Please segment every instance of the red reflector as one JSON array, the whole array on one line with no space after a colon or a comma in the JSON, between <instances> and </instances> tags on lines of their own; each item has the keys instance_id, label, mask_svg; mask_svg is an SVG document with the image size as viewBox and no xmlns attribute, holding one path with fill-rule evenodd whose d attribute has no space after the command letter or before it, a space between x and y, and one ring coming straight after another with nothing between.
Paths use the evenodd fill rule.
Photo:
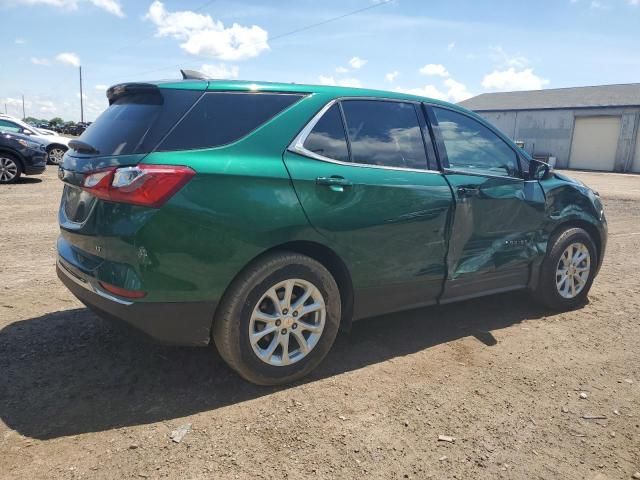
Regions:
<instances>
[{"instance_id":1,"label":"red reflector","mask_svg":"<svg viewBox=\"0 0 640 480\"><path fill-rule=\"evenodd\" d=\"M160 207L189 181L196 174L193 170L184 166L162 165L151 165L144 164L136 166L105 169L88 174L84 179L83 188L97 197L108 201L138 205L156 208Z\"/></svg>"},{"instance_id":2,"label":"red reflector","mask_svg":"<svg viewBox=\"0 0 640 480\"><path fill-rule=\"evenodd\" d=\"M141 298L145 296L147 292L136 290L130 290L126 289L104 282L100 281L99 284L103 289L118 296L128 298Z\"/></svg>"}]
</instances>

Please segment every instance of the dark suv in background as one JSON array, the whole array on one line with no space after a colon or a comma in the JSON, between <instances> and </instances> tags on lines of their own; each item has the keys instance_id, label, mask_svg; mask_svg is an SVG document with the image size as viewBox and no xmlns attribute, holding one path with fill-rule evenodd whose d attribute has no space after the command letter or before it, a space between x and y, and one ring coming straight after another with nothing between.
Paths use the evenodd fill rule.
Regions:
<instances>
[{"instance_id":1,"label":"dark suv in background","mask_svg":"<svg viewBox=\"0 0 640 480\"><path fill-rule=\"evenodd\" d=\"M34 175L43 173L46 167L47 155L45 144L30 139L28 136L0 131L0 184L15 183L22 174L27 175Z\"/></svg>"}]
</instances>

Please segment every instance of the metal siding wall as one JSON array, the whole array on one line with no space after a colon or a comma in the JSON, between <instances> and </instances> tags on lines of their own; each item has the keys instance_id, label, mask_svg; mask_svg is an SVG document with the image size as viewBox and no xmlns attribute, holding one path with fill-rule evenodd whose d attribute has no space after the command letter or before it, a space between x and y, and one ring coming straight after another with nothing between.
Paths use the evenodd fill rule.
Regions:
<instances>
[{"instance_id":1,"label":"metal siding wall","mask_svg":"<svg viewBox=\"0 0 640 480\"><path fill-rule=\"evenodd\" d=\"M525 149L530 153L547 153L557 157L557 168L568 168L574 127L574 119L586 116L601 116L612 115L621 117L621 126L617 149L614 162L614 170L619 171L629 171L634 163L634 168L639 169L638 162L633 163L637 157L636 138L640 136L638 125L640 109L633 107L628 108L601 108L554 110L532 110L510 111L477 112L484 118L493 124L513 140L521 140L525 142Z\"/></svg>"}]
</instances>

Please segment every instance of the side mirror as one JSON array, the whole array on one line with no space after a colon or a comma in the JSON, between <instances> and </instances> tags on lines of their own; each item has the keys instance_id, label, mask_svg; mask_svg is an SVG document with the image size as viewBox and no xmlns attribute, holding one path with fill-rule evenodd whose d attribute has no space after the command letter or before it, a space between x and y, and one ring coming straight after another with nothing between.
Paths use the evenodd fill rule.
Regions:
<instances>
[{"instance_id":1,"label":"side mirror","mask_svg":"<svg viewBox=\"0 0 640 480\"><path fill-rule=\"evenodd\" d=\"M32 131L27 129L23 128L21 132L22 134L27 135L32 135L33 133Z\"/></svg>"},{"instance_id":2,"label":"side mirror","mask_svg":"<svg viewBox=\"0 0 640 480\"><path fill-rule=\"evenodd\" d=\"M551 178L553 175L552 169L549 164L534 159L529 161L529 179L534 180L545 180Z\"/></svg>"}]
</instances>

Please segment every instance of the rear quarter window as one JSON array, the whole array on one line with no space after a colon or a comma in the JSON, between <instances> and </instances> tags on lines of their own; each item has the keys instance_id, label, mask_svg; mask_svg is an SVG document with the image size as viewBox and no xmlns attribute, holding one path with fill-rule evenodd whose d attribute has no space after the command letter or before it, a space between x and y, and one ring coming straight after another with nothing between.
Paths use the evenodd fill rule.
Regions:
<instances>
[{"instance_id":1,"label":"rear quarter window","mask_svg":"<svg viewBox=\"0 0 640 480\"><path fill-rule=\"evenodd\" d=\"M292 94L209 92L200 99L160 145L157 150L161 151L184 150L216 147L234 142L250 133L284 110L298 101L304 95Z\"/></svg>"}]
</instances>

